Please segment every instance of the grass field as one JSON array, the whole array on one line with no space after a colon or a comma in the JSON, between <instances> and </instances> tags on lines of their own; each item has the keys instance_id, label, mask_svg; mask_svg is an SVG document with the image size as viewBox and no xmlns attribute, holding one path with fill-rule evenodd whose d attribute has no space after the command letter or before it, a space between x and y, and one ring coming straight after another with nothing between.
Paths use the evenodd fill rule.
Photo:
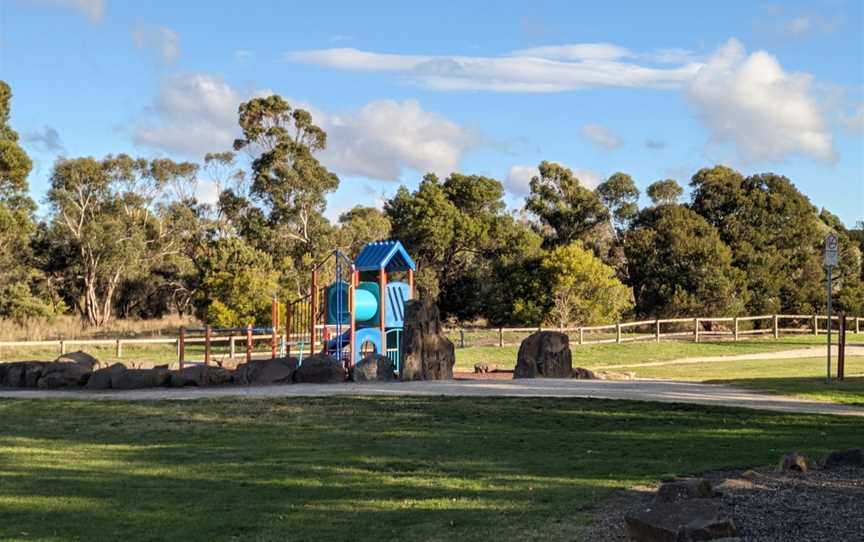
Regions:
<instances>
[{"instance_id":1,"label":"grass field","mask_svg":"<svg viewBox=\"0 0 864 542\"><path fill-rule=\"evenodd\" d=\"M697 381L726 384L755 390L819 400L864 405L864 357L847 357L846 362L846 379L842 382L826 383L825 357L805 358L724 362L675 364L650 367L622 367L622 369L635 371L638 377ZM836 374L836 358L832 367L832 374Z\"/></svg>"},{"instance_id":2,"label":"grass field","mask_svg":"<svg viewBox=\"0 0 864 542\"><path fill-rule=\"evenodd\" d=\"M0 540L33 540L334 541L345 540L577 540L592 506L616 489L676 474L689 474L722 468L773 464L782 453L795 449L818 457L831 449L861 446L864 427L858 418L795 415L634 402L547 399L409 398L271 399L140 403L0 400Z\"/></svg>"},{"instance_id":3,"label":"grass field","mask_svg":"<svg viewBox=\"0 0 864 542\"><path fill-rule=\"evenodd\" d=\"M647 362L666 361L690 357L707 356L739 355L811 347L825 344L826 336L798 335L789 335L777 339L769 338L749 339L736 342L730 341L696 343L685 341L666 341L658 343L649 341L614 344L571 345L574 366L585 367L592 367L604 365L622 365ZM476 362L497 363L503 368L511 368L515 366L519 346L476 346L456 349L457 368L464 370L472 370ZM864 334L849 334L846 341L850 344L864 344Z\"/></svg>"}]
</instances>

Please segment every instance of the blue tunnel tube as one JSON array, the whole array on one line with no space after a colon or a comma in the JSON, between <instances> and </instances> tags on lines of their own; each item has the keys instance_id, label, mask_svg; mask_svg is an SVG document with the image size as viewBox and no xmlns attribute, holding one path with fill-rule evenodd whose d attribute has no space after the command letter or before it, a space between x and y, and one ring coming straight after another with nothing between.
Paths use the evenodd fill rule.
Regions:
<instances>
[{"instance_id":1,"label":"blue tunnel tube","mask_svg":"<svg viewBox=\"0 0 864 542\"><path fill-rule=\"evenodd\" d=\"M349 312L348 308L348 284L340 281L329 286L327 290L327 324L334 324L338 323L347 324ZM377 316L379 303L377 294L378 288L376 283L362 282L355 291L355 321L361 323L371 321Z\"/></svg>"}]
</instances>

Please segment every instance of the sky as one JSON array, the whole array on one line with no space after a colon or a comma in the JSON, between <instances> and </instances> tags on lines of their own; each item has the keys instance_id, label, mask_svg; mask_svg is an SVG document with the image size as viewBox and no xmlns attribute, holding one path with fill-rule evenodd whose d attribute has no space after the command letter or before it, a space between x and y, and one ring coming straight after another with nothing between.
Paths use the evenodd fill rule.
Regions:
<instances>
[{"instance_id":1,"label":"sky","mask_svg":"<svg viewBox=\"0 0 864 542\"><path fill-rule=\"evenodd\" d=\"M0 0L0 77L13 87L12 122L35 166L29 181L36 200L43 201L53 162L61 157L121 154L201 161L205 153L228 150L237 134L237 106L246 99L276 93L307 111L328 134L328 146L319 159L341 178L340 189L329 197L327 216L333 219L355 205L379 205L402 184L415 188L425 172L487 175L504 182L509 208L520 209L538 164L545 159L570 167L585 185L594 186L618 170L630 174L642 190L659 179L674 178L685 187L697 169L724 163L746 174L772 172L787 176L819 207L826 207L850 226L864 216L864 2L836 0L772 3L726 1L594 2L547 1L373 2L35 0ZM214 192L203 178L198 193L206 201Z\"/></svg>"}]
</instances>

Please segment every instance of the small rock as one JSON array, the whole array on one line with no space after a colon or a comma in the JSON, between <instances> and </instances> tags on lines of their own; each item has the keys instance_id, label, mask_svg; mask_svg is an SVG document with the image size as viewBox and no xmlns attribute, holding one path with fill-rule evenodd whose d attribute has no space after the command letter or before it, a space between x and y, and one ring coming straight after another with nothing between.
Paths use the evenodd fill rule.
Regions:
<instances>
[{"instance_id":1,"label":"small rock","mask_svg":"<svg viewBox=\"0 0 864 542\"><path fill-rule=\"evenodd\" d=\"M738 536L733 520L722 516L719 505L716 501L708 499L692 499L673 503L658 502L647 508L625 517L625 525L630 539L640 542L677 542L717 540Z\"/></svg>"},{"instance_id":2,"label":"small rock","mask_svg":"<svg viewBox=\"0 0 864 542\"><path fill-rule=\"evenodd\" d=\"M276 359L256 360L238 365L231 377L232 382L245 385L255 384L260 385L292 383L293 379L293 375L298 366L298 362L297 358L274 358Z\"/></svg>"},{"instance_id":3,"label":"small rock","mask_svg":"<svg viewBox=\"0 0 864 542\"><path fill-rule=\"evenodd\" d=\"M864 449L860 448L852 448L852 449L832 451L824 460L823 463L824 468L828 469L835 468L839 466L864 467Z\"/></svg>"},{"instance_id":4,"label":"small rock","mask_svg":"<svg viewBox=\"0 0 864 542\"><path fill-rule=\"evenodd\" d=\"M474 364L474 374L483 374L496 372L500 369L498 365L484 362Z\"/></svg>"},{"instance_id":5,"label":"small rock","mask_svg":"<svg viewBox=\"0 0 864 542\"><path fill-rule=\"evenodd\" d=\"M636 377L634 372L620 372L608 371L602 370L604 371L596 371L595 374L598 379L603 380L632 380Z\"/></svg>"},{"instance_id":6,"label":"small rock","mask_svg":"<svg viewBox=\"0 0 864 542\"><path fill-rule=\"evenodd\" d=\"M664 483L659 487L656 496L659 501L668 502L700 498L711 498L714 494L711 483L707 480L700 478L688 478Z\"/></svg>"},{"instance_id":7,"label":"small rock","mask_svg":"<svg viewBox=\"0 0 864 542\"><path fill-rule=\"evenodd\" d=\"M592 371L588 369L584 368L577 367L572 370L572 378L577 379L588 379L593 380L598 378L596 374Z\"/></svg>"},{"instance_id":8,"label":"small rock","mask_svg":"<svg viewBox=\"0 0 864 542\"><path fill-rule=\"evenodd\" d=\"M805 473L810 469L811 463L807 457L797 452L793 452L782 457L780 463L780 470L787 471L793 471Z\"/></svg>"}]
</instances>

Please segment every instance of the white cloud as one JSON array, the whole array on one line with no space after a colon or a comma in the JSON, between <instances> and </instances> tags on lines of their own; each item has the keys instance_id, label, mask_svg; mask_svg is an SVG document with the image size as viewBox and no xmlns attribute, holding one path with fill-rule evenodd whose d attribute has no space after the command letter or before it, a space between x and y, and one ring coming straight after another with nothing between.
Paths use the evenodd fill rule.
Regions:
<instances>
[{"instance_id":1,"label":"white cloud","mask_svg":"<svg viewBox=\"0 0 864 542\"><path fill-rule=\"evenodd\" d=\"M192 74L174 75L165 79L154 102L136 122L133 128L133 140L136 144L198 158L206 153L229 149L238 135L237 112L239 103L254 96L267 93L236 90L222 78L206 74Z\"/></svg>"},{"instance_id":2,"label":"white cloud","mask_svg":"<svg viewBox=\"0 0 864 542\"><path fill-rule=\"evenodd\" d=\"M841 29L845 22L845 14L840 10L836 10L830 6L825 6L824 13L786 9L781 5L776 5L767 10L765 17L754 24L754 29L760 32L777 36L786 39L802 39L817 35L829 35Z\"/></svg>"},{"instance_id":3,"label":"white cloud","mask_svg":"<svg viewBox=\"0 0 864 542\"><path fill-rule=\"evenodd\" d=\"M511 194L515 196L527 196L530 192L530 180L540 174L537 166L519 165L512 165L503 183L506 190ZM601 181L601 175L593 170L583 169L576 169L570 168L574 175L580 182L584 186L591 189L596 188Z\"/></svg>"},{"instance_id":4,"label":"white cloud","mask_svg":"<svg viewBox=\"0 0 864 542\"><path fill-rule=\"evenodd\" d=\"M732 39L720 48L698 72L685 92L710 132L712 142L732 143L745 161L781 161L791 154L804 154L822 161L835 160L832 135L813 95L813 80L809 74L785 72L775 57L761 50L748 55L738 40Z\"/></svg>"},{"instance_id":5,"label":"white cloud","mask_svg":"<svg viewBox=\"0 0 864 542\"><path fill-rule=\"evenodd\" d=\"M842 114L840 120L841 125L849 134L864 134L864 103L859 105L855 111L848 114Z\"/></svg>"},{"instance_id":6,"label":"white cloud","mask_svg":"<svg viewBox=\"0 0 864 542\"><path fill-rule=\"evenodd\" d=\"M92 22L100 22L104 17L106 4L106 0L30 0L33 4L72 9L82 14Z\"/></svg>"},{"instance_id":7,"label":"white cloud","mask_svg":"<svg viewBox=\"0 0 864 542\"><path fill-rule=\"evenodd\" d=\"M646 148L652 150L661 150L666 147L666 143L663 141L651 138L647 138L644 143Z\"/></svg>"},{"instance_id":8,"label":"white cloud","mask_svg":"<svg viewBox=\"0 0 864 542\"><path fill-rule=\"evenodd\" d=\"M620 137L607 127L598 123L593 123L582 126L581 133L584 138L595 144L611 150L620 147L623 143Z\"/></svg>"},{"instance_id":9,"label":"white cloud","mask_svg":"<svg viewBox=\"0 0 864 542\"><path fill-rule=\"evenodd\" d=\"M359 109L331 114L304 103L288 99L292 105L309 110L315 120L328 134L328 148L320 154L322 162L339 174L360 176L389 181L398 180L405 168L421 172L432 171L445 175L457 169L463 154L482 143L480 134L434 113L424 110L417 101L378 100L369 103ZM170 77L164 81L154 102L134 123L132 140L139 145L197 158L206 153L228 149L239 135L237 112L241 102L256 96L270 95L270 91L237 90L221 78L206 74L183 74Z\"/></svg>"},{"instance_id":10,"label":"white cloud","mask_svg":"<svg viewBox=\"0 0 864 542\"><path fill-rule=\"evenodd\" d=\"M213 205L217 203L219 198L219 188L215 182L200 178L196 180L194 198L200 203Z\"/></svg>"},{"instance_id":11,"label":"white cloud","mask_svg":"<svg viewBox=\"0 0 864 542\"><path fill-rule=\"evenodd\" d=\"M582 43L580 44L572 44L538 47L518 50L511 53L512 56L531 57L560 60L615 60L632 56L631 52L627 49L610 43Z\"/></svg>"},{"instance_id":12,"label":"white cloud","mask_svg":"<svg viewBox=\"0 0 864 542\"><path fill-rule=\"evenodd\" d=\"M133 26L131 33L133 41L137 49L145 49L154 51L160 59L167 63L173 63L180 55L179 37L175 31L163 26L150 25L140 21Z\"/></svg>"},{"instance_id":13,"label":"white cloud","mask_svg":"<svg viewBox=\"0 0 864 542\"><path fill-rule=\"evenodd\" d=\"M322 161L338 172L348 175L355 175L384 180L398 180L405 167L422 173L432 171L444 176L458 169L463 154L480 144L481 138L477 133L443 117L436 113L425 111L416 100L395 101L391 100L379 100L370 103L355 111L330 115L319 115L316 119L328 134L328 147L322 154Z\"/></svg>"},{"instance_id":14,"label":"white cloud","mask_svg":"<svg viewBox=\"0 0 864 542\"><path fill-rule=\"evenodd\" d=\"M660 88L679 88L695 74L701 65L690 61L673 67L658 68L620 60L623 56L641 58L625 49L611 44L571 44L516 51L510 55L497 57L441 56L385 54L348 48L339 48L289 52L284 55L284 61L310 64L348 71L394 72L402 75L409 82L437 90L453 91L464 90L478 90L512 92L557 92L597 87ZM669 59L668 51L663 58Z\"/></svg>"},{"instance_id":15,"label":"white cloud","mask_svg":"<svg viewBox=\"0 0 864 542\"><path fill-rule=\"evenodd\" d=\"M42 129L29 131L25 136L25 141L34 145L37 150L48 153L58 153L64 151L64 146L57 130L50 126L45 125Z\"/></svg>"}]
</instances>

